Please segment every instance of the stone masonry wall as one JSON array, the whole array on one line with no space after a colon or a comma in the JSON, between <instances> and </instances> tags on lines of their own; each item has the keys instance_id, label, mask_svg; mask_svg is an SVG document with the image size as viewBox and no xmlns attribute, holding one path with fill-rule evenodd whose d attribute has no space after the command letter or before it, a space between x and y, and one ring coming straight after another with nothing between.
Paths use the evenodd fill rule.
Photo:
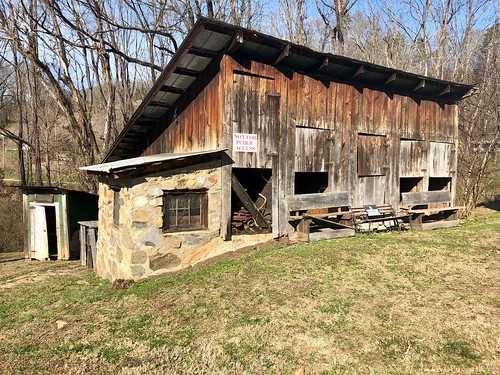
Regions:
<instances>
[{"instance_id":1,"label":"stone masonry wall","mask_svg":"<svg viewBox=\"0 0 500 375\"><path fill-rule=\"evenodd\" d=\"M119 225L114 225L113 214L114 191L110 188L105 179L101 180L99 186L99 232L97 246L96 273L100 276L111 280L120 279L132 279L136 280L150 276L178 270L220 253L224 247L219 235L220 231L221 205L221 174L220 163L212 162L159 173L139 178L126 180L120 179L112 181L113 186L119 186ZM180 189L204 189L208 189L208 228L203 230L168 233L163 233L163 197L164 191Z\"/></svg>"}]
</instances>

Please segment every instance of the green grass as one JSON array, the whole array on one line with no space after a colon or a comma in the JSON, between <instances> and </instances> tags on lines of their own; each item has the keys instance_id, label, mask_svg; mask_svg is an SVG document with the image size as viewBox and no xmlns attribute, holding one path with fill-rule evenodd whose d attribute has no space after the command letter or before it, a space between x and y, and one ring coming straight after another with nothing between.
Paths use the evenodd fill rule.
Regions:
<instances>
[{"instance_id":1,"label":"green grass","mask_svg":"<svg viewBox=\"0 0 500 375\"><path fill-rule=\"evenodd\" d=\"M457 228L423 232L383 233L288 247L273 246L193 272L136 283L126 290L111 290L109 282L98 278L75 262L32 262L0 260L0 373L30 373L45 374L86 372L90 374L125 373L147 373L292 374L303 369L306 374L419 374L429 372L444 374L499 374L498 342L500 321L499 287L500 213L482 208L471 221ZM57 320L67 322L64 328L57 329Z\"/></svg>"}]
</instances>

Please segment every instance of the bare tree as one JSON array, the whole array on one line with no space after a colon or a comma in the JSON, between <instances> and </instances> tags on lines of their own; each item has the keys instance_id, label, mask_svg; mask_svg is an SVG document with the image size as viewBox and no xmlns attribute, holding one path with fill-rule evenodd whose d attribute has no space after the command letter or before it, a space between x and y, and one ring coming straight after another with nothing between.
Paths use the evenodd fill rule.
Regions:
<instances>
[{"instance_id":1,"label":"bare tree","mask_svg":"<svg viewBox=\"0 0 500 375\"><path fill-rule=\"evenodd\" d=\"M349 13L358 0L315 0L316 8L327 29L330 40L330 51L344 54L345 50L345 26Z\"/></svg>"},{"instance_id":2,"label":"bare tree","mask_svg":"<svg viewBox=\"0 0 500 375\"><path fill-rule=\"evenodd\" d=\"M485 194L492 185L500 179L500 172L498 168L498 158L500 154L500 96L500 23L497 23L484 34L481 51L474 68L470 73L476 79L480 78L479 87L479 93L465 101L461 104L460 129L459 175L461 195L466 208L467 216L471 213L473 208L483 199L488 198Z\"/></svg>"}]
</instances>

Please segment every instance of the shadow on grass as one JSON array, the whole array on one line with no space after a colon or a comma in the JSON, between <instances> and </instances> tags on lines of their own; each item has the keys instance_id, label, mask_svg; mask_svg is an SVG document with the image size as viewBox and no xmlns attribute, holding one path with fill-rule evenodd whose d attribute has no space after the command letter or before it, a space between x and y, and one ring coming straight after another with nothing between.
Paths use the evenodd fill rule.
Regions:
<instances>
[{"instance_id":1,"label":"shadow on grass","mask_svg":"<svg viewBox=\"0 0 500 375\"><path fill-rule=\"evenodd\" d=\"M13 262L15 261L24 260L24 254L22 253L17 252L13 253L6 252L2 253L0 251L0 264L3 263Z\"/></svg>"},{"instance_id":2,"label":"shadow on grass","mask_svg":"<svg viewBox=\"0 0 500 375\"><path fill-rule=\"evenodd\" d=\"M482 206L496 211L500 211L500 200L498 199L494 199L496 200L489 201L482 204L480 205Z\"/></svg>"}]
</instances>

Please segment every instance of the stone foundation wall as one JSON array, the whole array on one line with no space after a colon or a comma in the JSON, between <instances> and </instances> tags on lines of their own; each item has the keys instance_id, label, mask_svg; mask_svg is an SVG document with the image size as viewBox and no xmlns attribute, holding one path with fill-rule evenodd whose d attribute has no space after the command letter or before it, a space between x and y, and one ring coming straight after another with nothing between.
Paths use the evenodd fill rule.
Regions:
<instances>
[{"instance_id":1,"label":"stone foundation wall","mask_svg":"<svg viewBox=\"0 0 500 375\"><path fill-rule=\"evenodd\" d=\"M99 232L97 246L96 273L100 276L111 280L120 279L139 279L184 268L215 255L219 255L225 246L220 238L221 204L221 173L220 162L212 162L155 174L135 179L101 180L99 188ZM168 233L163 233L163 195L165 191L179 190L180 189L207 189L208 199L208 228L203 230ZM119 188L119 222L116 226L113 218L114 192L108 184L112 184L115 189Z\"/></svg>"}]
</instances>

